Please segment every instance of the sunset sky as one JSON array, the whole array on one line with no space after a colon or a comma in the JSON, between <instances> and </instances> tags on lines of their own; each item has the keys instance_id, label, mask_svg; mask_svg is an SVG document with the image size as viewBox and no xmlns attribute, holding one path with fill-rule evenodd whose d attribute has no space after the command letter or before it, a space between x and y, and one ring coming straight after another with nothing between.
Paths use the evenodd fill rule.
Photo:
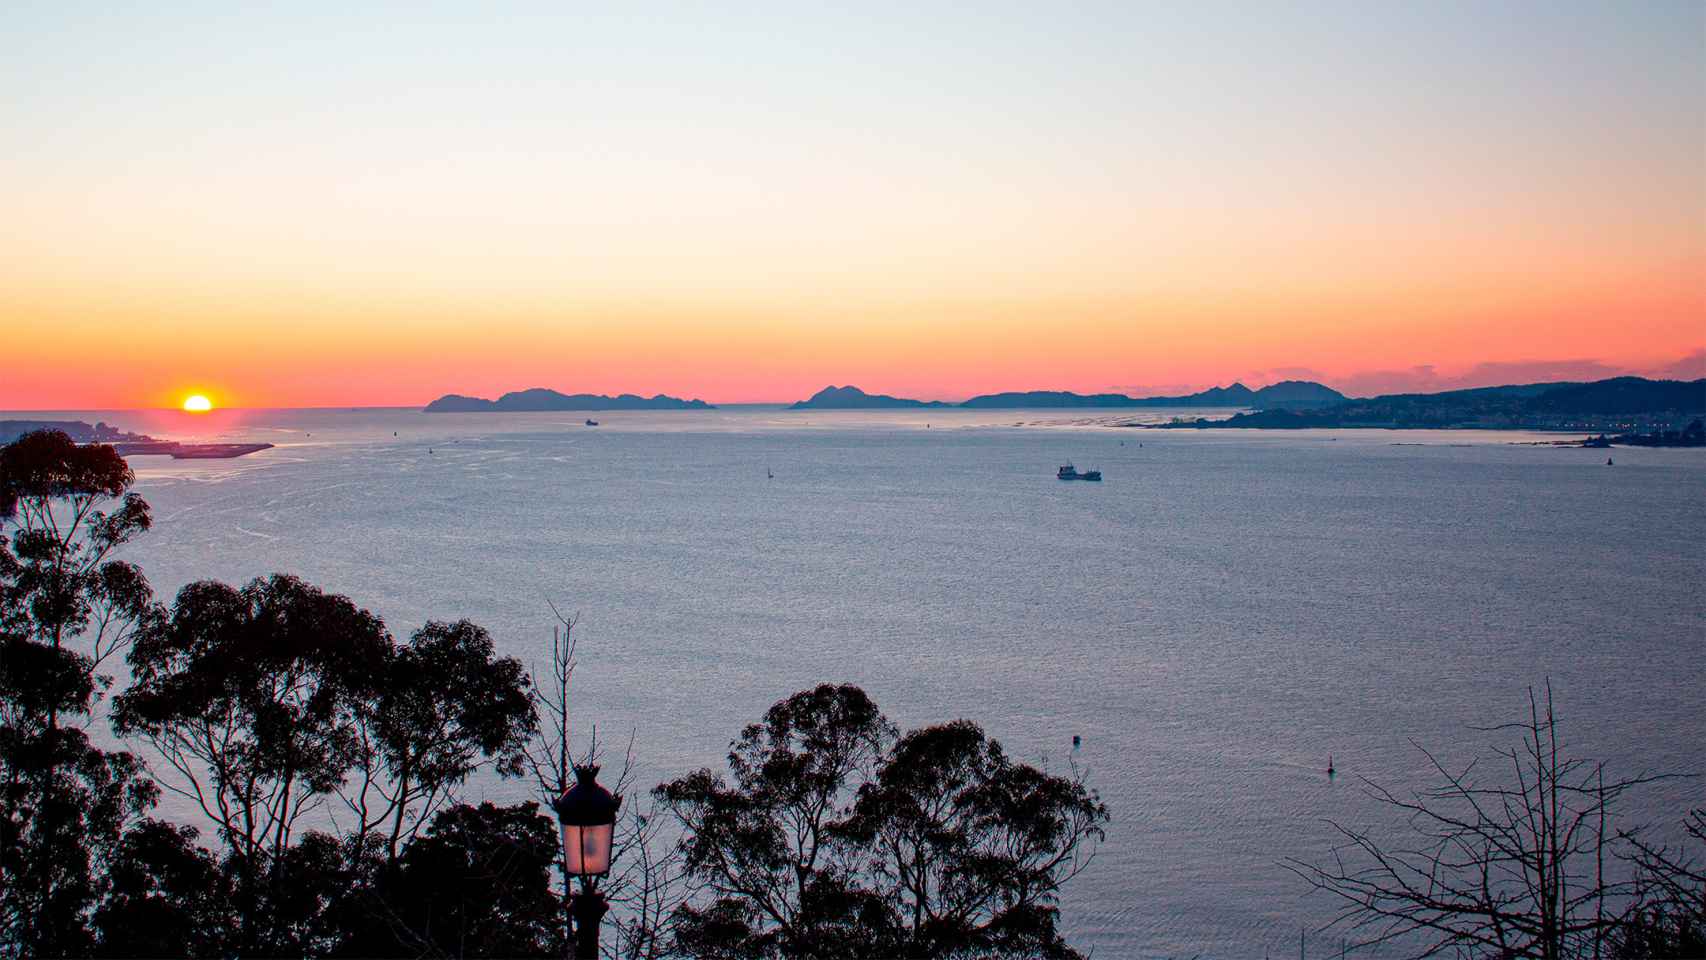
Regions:
<instances>
[{"instance_id":1,"label":"sunset sky","mask_svg":"<svg viewBox=\"0 0 1706 960\"><path fill-rule=\"evenodd\" d=\"M1310 376L1355 393L1638 372L1706 376L1706 6L1696 1L1619 3L853 4L807 12L807 5L402 4L352 13L341 3L116 5L25 1L0 29L0 409L96 409L175 405L192 390L236 406L408 405L450 392L490 396L520 388L676 394L723 402L795 400L831 382L929 399L1030 388L1164 392Z\"/></svg>"}]
</instances>

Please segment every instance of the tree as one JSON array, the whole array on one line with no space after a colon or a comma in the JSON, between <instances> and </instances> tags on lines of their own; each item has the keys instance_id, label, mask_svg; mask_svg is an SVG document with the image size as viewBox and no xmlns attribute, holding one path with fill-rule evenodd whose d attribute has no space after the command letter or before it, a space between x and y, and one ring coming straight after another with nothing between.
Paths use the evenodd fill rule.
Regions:
<instances>
[{"instance_id":1,"label":"tree","mask_svg":"<svg viewBox=\"0 0 1706 960\"><path fill-rule=\"evenodd\" d=\"M551 886L551 873L559 852L555 820L540 813L538 805L530 802L506 807L459 804L438 812L427 829L407 844L393 867L383 867L373 891L380 903L364 903L345 913L346 934L334 954L341 956L412 956L513 957L562 955L563 943L558 923L560 903Z\"/></svg>"},{"instance_id":2,"label":"tree","mask_svg":"<svg viewBox=\"0 0 1706 960\"><path fill-rule=\"evenodd\" d=\"M1617 866L1628 835L1613 831L1616 804L1628 792L1661 777L1649 776L1607 779L1605 765L1563 755L1549 684L1543 700L1530 688L1528 718L1489 729L1519 734L1519 745L1493 747L1492 757L1509 779L1480 777L1478 761L1455 773L1418 745L1442 782L1407 799L1369 782L1372 797L1405 814L1416 836L1400 847L1384 844L1365 833L1332 823L1343 839L1329 864L1319 865L1293 859L1284 864L1314 888L1336 897L1344 907L1333 923L1358 932L1360 946L1395 942L1412 955L1551 959L1606 956L1616 933L1623 928L1638 885Z\"/></svg>"},{"instance_id":3,"label":"tree","mask_svg":"<svg viewBox=\"0 0 1706 960\"><path fill-rule=\"evenodd\" d=\"M675 911L676 945L692 956L743 958L846 956L997 957L1076 956L1056 931L1058 890L1087 863L1107 819L1106 807L1077 778L1065 779L1013 761L973 723L963 721L917 730L895 740L894 728L857 687L824 685L778 703L732 745L729 761L732 783L707 768L658 787L656 793L681 821L685 869L699 886L697 898Z\"/></svg>"},{"instance_id":4,"label":"tree","mask_svg":"<svg viewBox=\"0 0 1706 960\"><path fill-rule=\"evenodd\" d=\"M1634 831L1622 835L1634 850L1628 857L1637 870L1635 903L1614 937L1610 955L1621 960L1643 958L1693 958L1706 956L1706 868L1685 849L1672 849L1649 842ZM1691 810L1682 827L1696 846L1706 845L1706 807Z\"/></svg>"},{"instance_id":5,"label":"tree","mask_svg":"<svg viewBox=\"0 0 1706 960\"><path fill-rule=\"evenodd\" d=\"M854 883L846 856L851 851L832 827L850 813L858 785L872 774L895 730L858 687L826 685L798 693L770 708L762 722L746 727L728 755L733 784L707 768L658 787L655 793L679 819L685 832L680 843L686 872L700 884L703 896L678 908L674 920L677 941L692 955L742 957L884 954L887 944L859 934L859 927L884 931L892 927L878 904Z\"/></svg>"},{"instance_id":6,"label":"tree","mask_svg":"<svg viewBox=\"0 0 1706 960\"><path fill-rule=\"evenodd\" d=\"M524 750L535 729L529 678L519 660L495 657L490 633L465 619L452 624L429 622L390 655L375 697L362 703L357 712L359 785L345 799L359 818L358 837L376 828L386 828L385 848L388 860L395 863L401 846L473 771L490 762L504 777L521 775Z\"/></svg>"},{"instance_id":7,"label":"tree","mask_svg":"<svg viewBox=\"0 0 1706 960\"><path fill-rule=\"evenodd\" d=\"M894 747L874 781L861 787L852 817L840 828L864 845L867 871L883 901L898 910L906 925L902 954L919 957L1076 957L1059 934L1057 900L1060 886L1089 865L1091 842L1101 840L1107 812L1098 799L1079 782L1014 762L976 724L962 720L907 733Z\"/></svg>"},{"instance_id":8,"label":"tree","mask_svg":"<svg viewBox=\"0 0 1706 960\"><path fill-rule=\"evenodd\" d=\"M338 942L337 925L355 922L335 913L383 905L375 891L395 869L415 832L473 771L489 762L509 776L520 772L522 746L534 730L528 679L518 660L496 657L490 634L469 621L427 623L399 647L377 617L343 598L282 574L237 588L211 581L188 585L178 595L170 613L138 637L130 653L134 685L117 699L116 728L146 738L177 776L166 787L192 800L217 825L238 915L237 951L312 952ZM336 793L357 816L344 838L316 832L297 839L298 825Z\"/></svg>"},{"instance_id":9,"label":"tree","mask_svg":"<svg viewBox=\"0 0 1706 960\"><path fill-rule=\"evenodd\" d=\"M40 431L0 448L0 957L14 951L37 957L87 953L93 943L87 920L125 828L152 805L156 793L133 756L96 750L82 729L112 681L101 669L157 613L148 584L134 565L111 558L112 552L151 525L147 503L127 491L134 479L125 461L108 445L79 446L61 431Z\"/></svg>"},{"instance_id":10,"label":"tree","mask_svg":"<svg viewBox=\"0 0 1706 960\"><path fill-rule=\"evenodd\" d=\"M93 917L99 941L97 955L107 957L150 957L217 956L227 953L226 945L232 941L228 879L213 856L195 844L198 830L149 819L126 834L111 870L111 888Z\"/></svg>"},{"instance_id":11,"label":"tree","mask_svg":"<svg viewBox=\"0 0 1706 960\"><path fill-rule=\"evenodd\" d=\"M391 644L381 621L343 597L327 594L290 576L276 575L238 589L211 581L190 584L179 593L170 616L138 637L129 653L134 685L116 700L115 729L144 736L179 777L166 787L192 800L216 825L234 868L241 952L287 948L275 924L263 921L262 900L277 897L292 863L303 861L302 852L292 853L294 827L336 789L358 757L357 719L364 703L376 694Z\"/></svg>"},{"instance_id":12,"label":"tree","mask_svg":"<svg viewBox=\"0 0 1706 960\"><path fill-rule=\"evenodd\" d=\"M665 819L657 815L655 798L648 803L623 802L614 833L610 875L582 880L582 894L596 890L611 910L602 920L601 949L604 955L629 960L656 960L671 954L667 930L673 911L683 901L678 850L662 837ZM570 742L570 690L575 664L577 615L566 616L552 606L557 622L552 636L550 673L532 686L533 735L523 751L524 763L532 775L541 800L549 804L575 781L575 767L596 766L602 757L596 724L589 724L585 750L577 757ZM559 930L565 938L573 935L573 890L566 859L557 860L560 896ZM633 742L632 737L612 791L624 797L633 791Z\"/></svg>"}]
</instances>

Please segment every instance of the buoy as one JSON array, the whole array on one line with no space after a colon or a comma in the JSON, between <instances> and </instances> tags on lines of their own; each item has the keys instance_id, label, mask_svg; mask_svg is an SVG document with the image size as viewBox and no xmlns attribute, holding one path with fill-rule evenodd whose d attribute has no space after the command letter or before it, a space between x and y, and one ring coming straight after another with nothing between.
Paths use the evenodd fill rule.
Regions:
<instances>
[{"instance_id":1,"label":"buoy","mask_svg":"<svg viewBox=\"0 0 1706 960\"><path fill-rule=\"evenodd\" d=\"M1327 769L1327 773L1329 777L1333 777L1335 774L1335 768L1331 753L1329 756L1329 763Z\"/></svg>"},{"instance_id":2,"label":"buoy","mask_svg":"<svg viewBox=\"0 0 1706 960\"><path fill-rule=\"evenodd\" d=\"M1081 735L1074 735L1072 739L1073 745L1076 748L1081 745Z\"/></svg>"}]
</instances>

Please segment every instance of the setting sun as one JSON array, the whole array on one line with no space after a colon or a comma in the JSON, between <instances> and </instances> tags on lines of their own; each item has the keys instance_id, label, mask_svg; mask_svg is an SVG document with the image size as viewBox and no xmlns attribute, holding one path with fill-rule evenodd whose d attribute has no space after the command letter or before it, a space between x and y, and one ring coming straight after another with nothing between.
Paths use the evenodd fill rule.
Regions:
<instances>
[{"instance_id":1,"label":"setting sun","mask_svg":"<svg viewBox=\"0 0 1706 960\"><path fill-rule=\"evenodd\" d=\"M197 394L187 397L181 406L186 412L199 413L209 412L212 408L211 401L204 395Z\"/></svg>"}]
</instances>

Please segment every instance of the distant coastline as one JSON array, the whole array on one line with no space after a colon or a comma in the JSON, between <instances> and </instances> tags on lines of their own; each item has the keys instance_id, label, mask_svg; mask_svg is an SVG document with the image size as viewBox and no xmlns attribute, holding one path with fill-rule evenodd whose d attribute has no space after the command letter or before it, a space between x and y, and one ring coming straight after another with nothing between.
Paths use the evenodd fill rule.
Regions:
<instances>
[{"instance_id":1,"label":"distant coastline","mask_svg":"<svg viewBox=\"0 0 1706 960\"><path fill-rule=\"evenodd\" d=\"M1018 391L981 394L958 403L868 393L854 385L830 386L786 407L789 411L942 409L946 410L1192 408L1243 409L1223 418L1178 419L1166 424L1127 422L1118 426L1166 429L1518 429L1578 432L1625 436L1680 434L1692 420L1706 416L1706 378L1691 381L1659 380L1630 376L1587 382L1545 382L1448 391L1353 398L1315 381L1287 380L1253 390L1239 382L1184 395L1136 397L1118 393L1081 393L1070 391ZM706 401L668 396L566 394L541 387L504 394L494 400L449 393L426 405L425 412L653 411L717 409Z\"/></svg>"},{"instance_id":2,"label":"distant coastline","mask_svg":"<svg viewBox=\"0 0 1706 960\"><path fill-rule=\"evenodd\" d=\"M1039 391L1007 392L979 395L959 403L920 400L868 394L854 386L826 387L809 399L797 402L789 408L796 410L826 409L921 408L1002 409L1114 408L1127 407L1251 407L1259 409L1309 409L1342 402L1349 398L1319 383L1293 380L1277 383L1254 391L1241 383L1213 388L1190 395L1137 397L1114 393L1081 394L1069 391Z\"/></svg>"},{"instance_id":3,"label":"distant coastline","mask_svg":"<svg viewBox=\"0 0 1706 960\"><path fill-rule=\"evenodd\" d=\"M1401 394L1355 399L1310 410L1260 410L1217 420L1202 418L1159 424L1128 424L1163 429L1520 429L1619 433L1625 437L1644 432L1665 433L1706 415L1706 379L1683 381L1620 377L1586 383L1546 383L1502 386L1428 394Z\"/></svg>"},{"instance_id":4,"label":"distant coastline","mask_svg":"<svg viewBox=\"0 0 1706 960\"><path fill-rule=\"evenodd\" d=\"M65 433L74 441L83 444L98 443L111 444L121 456L168 455L175 459L230 459L272 448L272 443L188 443L166 440L120 430L102 422L92 425L84 421L44 420L0 420L0 445L10 443L24 434L42 430L55 430Z\"/></svg>"}]
</instances>

